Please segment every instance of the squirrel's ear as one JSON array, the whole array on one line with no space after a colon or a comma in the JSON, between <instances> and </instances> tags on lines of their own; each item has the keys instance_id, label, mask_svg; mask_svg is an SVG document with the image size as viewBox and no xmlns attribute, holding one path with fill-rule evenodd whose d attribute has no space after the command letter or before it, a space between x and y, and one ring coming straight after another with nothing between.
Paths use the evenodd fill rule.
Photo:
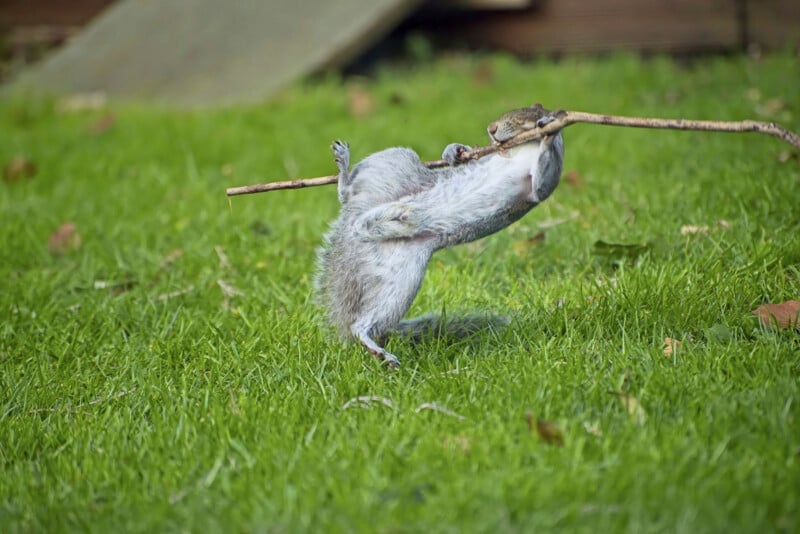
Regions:
<instances>
[{"instance_id":1,"label":"squirrel's ear","mask_svg":"<svg viewBox=\"0 0 800 534\"><path fill-rule=\"evenodd\" d=\"M538 110L544 109L541 103L534 103L531 107L531 109Z\"/></svg>"}]
</instances>

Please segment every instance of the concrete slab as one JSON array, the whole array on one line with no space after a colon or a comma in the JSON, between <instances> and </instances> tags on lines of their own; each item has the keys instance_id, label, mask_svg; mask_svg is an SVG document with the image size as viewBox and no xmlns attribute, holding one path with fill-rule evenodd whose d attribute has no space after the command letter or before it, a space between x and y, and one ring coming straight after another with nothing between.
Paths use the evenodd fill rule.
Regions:
<instances>
[{"instance_id":1,"label":"concrete slab","mask_svg":"<svg viewBox=\"0 0 800 534\"><path fill-rule=\"evenodd\" d=\"M227 2L216 0L120 0L100 15L66 46L20 75L12 84L63 93L104 92L113 97L144 98L185 106L191 106L262 100L297 78L319 69L338 66L380 38L417 7L422 0L238 0Z\"/></svg>"}]
</instances>

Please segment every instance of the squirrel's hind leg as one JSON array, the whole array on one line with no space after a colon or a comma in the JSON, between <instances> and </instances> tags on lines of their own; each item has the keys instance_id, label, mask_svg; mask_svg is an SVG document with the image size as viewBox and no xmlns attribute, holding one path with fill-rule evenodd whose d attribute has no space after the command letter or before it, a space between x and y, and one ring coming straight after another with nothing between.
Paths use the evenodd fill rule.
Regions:
<instances>
[{"instance_id":1,"label":"squirrel's hind leg","mask_svg":"<svg viewBox=\"0 0 800 534\"><path fill-rule=\"evenodd\" d=\"M359 327L354 324L352 331L353 335L371 355L385 363L389 368L396 368L400 367L400 362L398 358L379 345L370 335L368 329Z\"/></svg>"}]
</instances>

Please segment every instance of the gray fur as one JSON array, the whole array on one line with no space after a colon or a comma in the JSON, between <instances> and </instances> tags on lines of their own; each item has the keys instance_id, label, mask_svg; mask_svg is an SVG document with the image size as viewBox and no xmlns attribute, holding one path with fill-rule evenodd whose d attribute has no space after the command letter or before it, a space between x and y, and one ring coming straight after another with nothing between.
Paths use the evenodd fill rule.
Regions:
<instances>
[{"instance_id":1,"label":"gray fur","mask_svg":"<svg viewBox=\"0 0 800 534\"><path fill-rule=\"evenodd\" d=\"M429 260L436 250L480 239L510 225L552 194L558 184L562 168L564 149L562 137L559 133L542 140L529 143L463 165L438 169L426 169L416 152L406 148L391 148L368 156L349 171L349 146L337 140L332 146L339 171L340 215L331 225L318 252L317 292L330 324L343 336L357 339L370 353L392 366L399 366L399 360L381 346L388 335L399 330L410 335L437 328L435 318L401 321L418 293ZM501 141L553 119L547 111L535 106L509 112L488 127L492 140ZM453 143L446 147L442 158L454 164L466 146Z\"/></svg>"}]
</instances>

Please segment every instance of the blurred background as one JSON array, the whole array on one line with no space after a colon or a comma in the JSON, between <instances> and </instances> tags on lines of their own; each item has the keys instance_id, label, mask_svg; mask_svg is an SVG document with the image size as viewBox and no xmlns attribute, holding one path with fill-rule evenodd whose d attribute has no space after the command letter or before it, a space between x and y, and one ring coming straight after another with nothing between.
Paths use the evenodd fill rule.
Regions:
<instances>
[{"instance_id":1,"label":"blurred background","mask_svg":"<svg viewBox=\"0 0 800 534\"><path fill-rule=\"evenodd\" d=\"M171 0L167 2L140 0L0 0L0 80L7 86L31 87L49 92L98 93L115 97L150 99L182 106L212 105L265 100L298 78L331 71L366 72L383 59L422 59L442 50L502 50L522 57L597 54L620 50L690 56L711 53L747 53L757 55L766 50L797 49L800 42L800 3L796 0L523 0L304 0L245 0L223 3L216 0Z\"/></svg>"}]
</instances>

